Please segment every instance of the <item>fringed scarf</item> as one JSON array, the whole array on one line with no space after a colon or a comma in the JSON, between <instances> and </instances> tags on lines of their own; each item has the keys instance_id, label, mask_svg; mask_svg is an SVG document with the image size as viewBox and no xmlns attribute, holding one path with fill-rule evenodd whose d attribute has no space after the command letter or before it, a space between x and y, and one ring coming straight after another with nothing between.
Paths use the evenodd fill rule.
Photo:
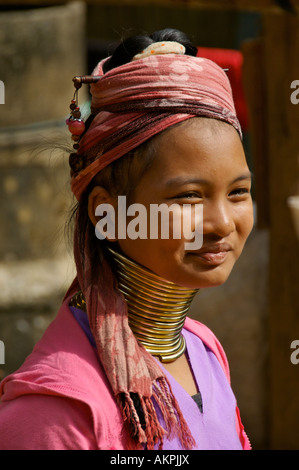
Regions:
<instances>
[{"instance_id":1,"label":"fringed scarf","mask_svg":"<svg viewBox=\"0 0 299 470\"><path fill-rule=\"evenodd\" d=\"M183 417L168 381L157 362L135 338L128 324L128 314L126 301L118 289L116 280L110 265L104 256L100 261L102 265L96 282L92 281L93 277L91 271L92 256L87 242L85 252L81 253L78 242L79 238L76 223L74 237L74 252L77 270L77 276L64 298L83 290L90 327L96 343L98 354L111 386L116 400L122 413L126 430L128 435L127 445L128 449L145 449L152 450L157 445L161 450L164 437L178 436L182 444L182 449L191 449L194 444L194 440ZM156 412L155 405L159 408L164 421L163 425L159 422Z\"/></svg>"},{"instance_id":2,"label":"fringed scarf","mask_svg":"<svg viewBox=\"0 0 299 470\"><path fill-rule=\"evenodd\" d=\"M195 116L203 116L223 120L233 125L241 135L240 125L236 116L229 82L224 71L210 60L182 55L167 54L143 58L116 68L104 75L101 62L93 73L102 78L91 86L92 100L92 112L96 115L90 127L80 141L78 153L86 158L84 169L72 176L72 189L78 200L94 176L102 169L155 135L175 124ZM95 339L99 356L124 419L128 437L128 448L139 449L152 449L156 446L163 448L163 439L173 434L178 436L184 449L192 448L194 441L169 384L157 362L137 341L129 326L125 299L118 289L116 280L107 258L95 261L92 257L86 236L85 252L81 253L79 247L79 236L76 223L74 241L74 250L77 272L77 277L68 291L67 296L81 289L84 295L90 326ZM96 282L92 282L91 267L94 262L102 264ZM163 423L159 422L156 411L157 406L163 417Z\"/></svg>"}]
</instances>

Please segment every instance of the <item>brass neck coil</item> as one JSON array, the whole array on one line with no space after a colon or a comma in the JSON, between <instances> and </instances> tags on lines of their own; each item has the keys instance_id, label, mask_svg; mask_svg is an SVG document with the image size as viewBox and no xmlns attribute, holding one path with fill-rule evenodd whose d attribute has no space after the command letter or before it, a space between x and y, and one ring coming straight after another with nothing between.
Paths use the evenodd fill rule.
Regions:
<instances>
[{"instance_id":1,"label":"brass neck coil","mask_svg":"<svg viewBox=\"0 0 299 470\"><path fill-rule=\"evenodd\" d=\"M138 340L151 355L158 356L161 362L172 362L183 354L186 347L184 338L181 333L189 307L198 289L191 289L182 287L165 280L131 260L108 247L108 249L113 258L119 289L125 297L128 308L128 320L131 329Z\"/></svg>"}]
</instances>

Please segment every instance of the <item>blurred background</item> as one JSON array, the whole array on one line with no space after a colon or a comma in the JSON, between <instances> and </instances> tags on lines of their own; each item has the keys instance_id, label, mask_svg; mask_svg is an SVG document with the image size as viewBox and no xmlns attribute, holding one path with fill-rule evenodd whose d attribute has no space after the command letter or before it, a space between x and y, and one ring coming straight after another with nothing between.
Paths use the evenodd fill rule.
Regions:
<instances>
[{"instance_id":1,"label":"blurred background","mask_svg":"<svg viewBox=\"0 0 299 470\"><path fill-rule=\"evenodd\" d=\"M19 1L0 2L0 158L0 339L5 345L5 356L0 362L0 379L19 367L56 314L66 289L74 276L71 241L67 223L74 203L69 187L68 158L64 148L70 146L70 137L65 124L73 91L72 76L91 73L99 60L111 53L123 37L170 27L181 29L190 35L198 47L198 55L211 58L228 70L237 110L244 134L244 143L250 167L255 176L253 191L255 210L255 226L245 249L230 278L223 286L200 291L192 304L190 315L209 326L222 342L230 363L232 382L247 433L255 449L299 449L299 354L290 345L299 338L299 233L298 229L299 161L299 2L267 0L252 1L146 0L92 0L84 2ZM79 99L83 114L89 112L89 96L87 90L80 90Z\"/></svg>"}]
</instances>

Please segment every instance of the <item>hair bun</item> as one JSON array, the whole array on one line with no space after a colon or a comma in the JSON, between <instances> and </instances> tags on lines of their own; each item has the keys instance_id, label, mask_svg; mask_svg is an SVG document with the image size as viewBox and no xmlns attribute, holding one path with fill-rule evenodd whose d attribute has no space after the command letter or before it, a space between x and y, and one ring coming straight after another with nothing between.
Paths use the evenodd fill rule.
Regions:
<instances>
[{"instance_id":1,"label":"hair bun","mask_svg":"<svg viewBox=\"0 0 299 470\"><path fill-rule=\"evenodd\" d=\"M128 38L121 42L109 59L105 63L103 70L105 73L112 69L120 66L133 60L136 55L140 54L147 48L155 43L170 42L176 43L185 48L185 54L187 55L196 56L197 52L197 48L185 33L175 29L168 28L154 32L150 35L139 35Z\"/></svg>"},{"instance_id":2,"label":"hair bun","mask_svg":"<svg viewBox=\"0 0 299 470\"><path fill-rule=\"evenodd\" d=\"M146 47L142 52L135 55L132 59L133 60L137 60L145 58L153 55L174 54L185 54L186 49L183 45L177 42L171 41L162 41L160 42L155 42L152 44Z\"/></svg>"}]
</instances>

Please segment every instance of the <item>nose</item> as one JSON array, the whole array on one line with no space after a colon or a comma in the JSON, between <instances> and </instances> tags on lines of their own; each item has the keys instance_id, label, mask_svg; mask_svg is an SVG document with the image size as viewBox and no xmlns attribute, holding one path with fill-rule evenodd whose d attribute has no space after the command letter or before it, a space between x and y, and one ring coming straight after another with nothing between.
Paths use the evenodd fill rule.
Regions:
<instances>
[{"instance_id":1,"label":"nose","mask_svg":"<svg viewBox=\"0 0 299 470\"><path fill-rule=\"evenodd\" d=\"M211 201L204 204L203 209L203 235L213 235L222 238L226 237L236 229L234 217L232 208L228 201Z\"/></svg>"}]
</instances>

